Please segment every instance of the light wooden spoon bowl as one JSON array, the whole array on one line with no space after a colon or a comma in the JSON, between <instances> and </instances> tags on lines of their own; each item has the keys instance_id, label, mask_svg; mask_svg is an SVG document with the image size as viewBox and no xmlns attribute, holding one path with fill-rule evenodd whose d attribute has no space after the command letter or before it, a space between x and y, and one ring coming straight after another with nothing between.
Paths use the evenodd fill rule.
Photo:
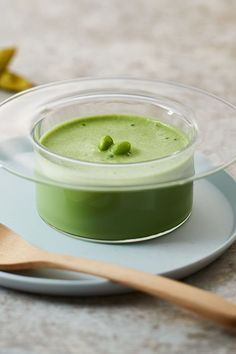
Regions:
<instances>
[{"instance_id":1,"label":"light wooden spoon bowl","mask_svg":"<svg viewBox=\"0 0 236 354\"><path fill-rule=\"evenodd\" d=\"M236 305L214 294L183 283L175 280L125 267L116 265L106 262L59 254L48 252L35 247L24 240L13 231L0 223L0 270L15 270L45 268L50 268L67 270L90 274L108 279L112 281L143 292L161 298L178 305L193 312L228 328L236 329Z\"/></svg>"}]
</instances>

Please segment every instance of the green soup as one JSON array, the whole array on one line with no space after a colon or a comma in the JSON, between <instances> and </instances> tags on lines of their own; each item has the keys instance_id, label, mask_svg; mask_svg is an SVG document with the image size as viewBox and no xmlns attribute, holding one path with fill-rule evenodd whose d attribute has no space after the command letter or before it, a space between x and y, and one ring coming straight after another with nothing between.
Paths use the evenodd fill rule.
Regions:
<instances>
[{"instance_id":1,"label":"green soup","mask_svg":"<svg viewBox=\"0 0 236 354\"><path fill-rule=\"evenodd\" d=\"M165 157L172 156L183 150L190 143L188 138L181 130L150 118L115 114L113 115L98 116L75 119L59 125L50 130L40 138L40 144L57 155L102 166L98 175L96 169L85 177L81 170L67 172L55 163L49 163L44 159L39 170L43 168L49 177L67 179L70 172L73 180L77 178L78 171L78 181L83 178L91 181L91 185L97 178L106 180L108 186L115 181L111 188L107 187L103 189L89 188L71 189L53 186L37 185L37 204L39 213L44 220L51 225L63 231L74 235L96 240L111 241L130 241L145 239L171 231L185 221L190 214L192 206L193 183L157 188L145 188L139 187L148 177L153 185L160 179L172 175L192 174L193 164L192 155L175 162L165 162ZM150 171L143 165L139 168L137 163L152 161L160 160L160 167ZM124 141L129 147L127 151L118 148ZM127 167L122 174L117 166L122 164ZM130 175L129 166L134 166L137 170ZM128 180L131 188L121 188ZM135 181L139 178L139 186L134 189ZM105 137L109 137L107 146L103 144ZM105 165L110 165L108 174Z\"/></svg>"},{"instance_id":2,"label":"green soup","mask_svg":"<svg viewBox=\"0 0 236 354\"><path fill-rule=\"evenodd\" d=\"M110 116L99 116L73 120L58 126L51 130L42 137L40 143L50 150L56 153L70 158L92 162L111 163L128 163L145 161L164 157L182 149L188 144L188 140L185 134L175 128L147 118L142 117L119 115L112 115ZM115 142L129 141L131 145L131 149L130 154L116 155L112 154L112 149L108 149L102 153L98 148L98 144L101 138L106 135L111 136Z\"/></svg>"}]
</instances>

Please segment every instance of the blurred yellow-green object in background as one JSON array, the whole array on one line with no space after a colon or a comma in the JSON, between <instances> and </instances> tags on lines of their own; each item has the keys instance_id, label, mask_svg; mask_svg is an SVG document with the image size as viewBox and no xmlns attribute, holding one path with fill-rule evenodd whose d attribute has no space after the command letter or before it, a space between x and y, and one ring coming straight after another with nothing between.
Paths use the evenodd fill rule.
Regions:
<instances>
[{"instance_id":1,"label":"blurred yellow-green object in background","mask_svg":"<svg viewBox=\"0 0 236 354\"><path fill-rule=\"evenodd\" d=\"M14 48L5 48L7 49L0 50L0 73L5 70L13 57L16 52L16 49Z\"/></svg>"},{"instance_id":2,"label":"blurred yellow-green object in background","mask_svg":"<svg viewBox=\"0 0 236 354\"><path fill-rule=\"evenodd\" d=\"M14 56L16 52L16 48L12 47L11 47L0 50L0 89L1 89L14 92L19 92L30 88L34 85L33 84L25 78L19 74L13 73L9 70L8 66L10 62Z\"/></svg>"},{"instance_id":3,"label":"blurred yellow-green object in background","mask_svg":"<svg viewBox=\"0 0 236 354\"><path fill-rule=\"evenodd\" d=\"M17 92L31 88L33 86L31 82L21 76L14 73L10 72L7 70L5 70L0 76L0 88L10 91L14 91Z\"/></svg>"}]
</instances>

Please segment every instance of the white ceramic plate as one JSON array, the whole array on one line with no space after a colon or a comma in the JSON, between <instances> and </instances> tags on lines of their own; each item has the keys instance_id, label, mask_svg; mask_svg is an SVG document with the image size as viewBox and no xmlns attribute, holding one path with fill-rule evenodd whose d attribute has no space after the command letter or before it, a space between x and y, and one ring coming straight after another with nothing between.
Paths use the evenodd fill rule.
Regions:
<instances>
[{"instance_id":1,"label":"white ceramic plate","mask_svg":"<svg viewBox=\"0 0 236 354\"><path fill-rule=\"evenodd\" d=\"M34 184L14 176L3 170L0 170L0 193L1 197L0 210L0 222L4 223L21 235L30 242L46 250L91 258L104 260L149 272L161 274L176 278L180 278L191 274L202 268L211 262L224 252L235 240L236 232L236 224L235 220L236 212L236 184L232 177L222 171L206 179L195 182L193 213L187 222L177 230L168 235L149 241L133 244L114 245L93 243L75 239L62 234L51 228L40 219L35 208L34 195ZM58 295L94 295L118 293L130 290L104 279L82 275L77 273L48 270L32 271L34 270L15 273L0 272L0 285L14 289L38 293ZM196 163L199 168L206 162L203 158L198 157Z\"/></svg>"}]
</instances>

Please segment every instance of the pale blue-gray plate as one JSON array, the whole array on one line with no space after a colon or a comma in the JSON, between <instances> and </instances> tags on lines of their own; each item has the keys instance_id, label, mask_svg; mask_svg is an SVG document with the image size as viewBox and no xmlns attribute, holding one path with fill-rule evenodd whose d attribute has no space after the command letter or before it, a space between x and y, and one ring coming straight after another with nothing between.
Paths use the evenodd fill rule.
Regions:
<instances>
[{"instance_id":1,"label":"pale blue-gray plate","mask_svg":"<svg viewBox=\"0 0 236 354\"><path fill-rule=\"evenodd\" d=\"M236 184L233 178L223 171L201 180L195 182L193 212L188 221L178 229L168 235L152 240L140 243L117 245L91 243L66 236L51 228L42 221L36 212L34 197L34 183L19 178L1 169L0 174L0 193L1 197L0 210L0 221L14 230L31 243L44 249L61 253L109 261L118 264L124 265L145 271L177 278L182 278L195 272L213 261L223 253L234 241L236 237L236 224L235 220L236 210ZM14 273L6 272L0 272L0 285L14 289L43 294L84 296L93 295L111 294L129 291L128 289L104 279L84 275L76 273L51 270L34 270ZM206 162L203 157L198 157L196 162L198 169Z\"/></svg>"},{"instance_id":2,"label":"pale blue-gray plate","mask_svg":"<svg viewBox=\"0 0 236 354\"><path fill-rule=\"evenodd\" d=\"M209 177L195 182L193 212L188 221L178 229L168 235L152 240L140 243L119 245L97 244L72 238L62 234L51 228L40 219L35 208L34 191L34 183L20 178L0 169L0 222L5 224L21 235L30 242L46 250L91 258L104 260L138 269L145 271L177 278L181 278L196 272L216 259L236 240L236 184L233 178L223 171L214 174ZM84 296L120 293L130 291L128 289L103 279L76 273L51 270L41 270L12 273L6 272L0 272L0 285L10 288L25 291L44 294ZM232 120L228 120L228 113L236 114L231 106L232 112L227 112L225 103L219 101L223 106L216 105L212 117L217 116L219 124L219 116L225 117L224 126L228 125L228 132L233 134ZM209 169L209 162L202 156L197 154L195 166L199 174ZM204 99L202 103L204 108L199 116L203 119L205 127L204 114L206 106ZM205 99L204 91L194 90L195 94ZM10 96L0 92L0 101Z\"/></svg>"}]
</instances>

